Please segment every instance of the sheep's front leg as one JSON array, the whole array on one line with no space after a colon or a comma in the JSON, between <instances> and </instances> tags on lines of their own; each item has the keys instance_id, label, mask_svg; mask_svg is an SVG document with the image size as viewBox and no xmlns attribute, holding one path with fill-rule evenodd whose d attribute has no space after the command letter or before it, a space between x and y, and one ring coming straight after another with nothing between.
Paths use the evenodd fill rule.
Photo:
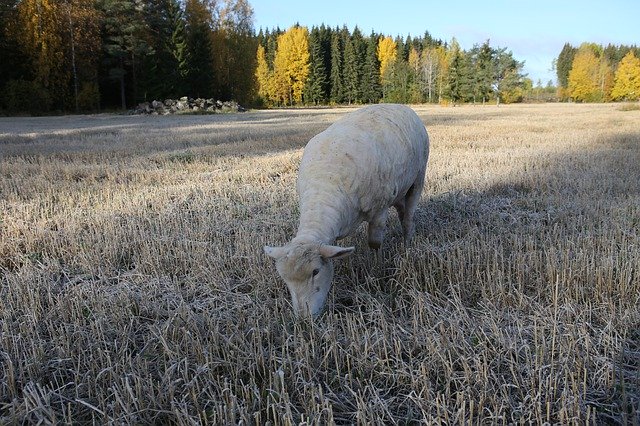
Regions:
<instances>
[{"instance_id":1,"label":"sheep's front leg","mask_svg":"<svg viewBox=\"0 0 640 426\"><path fill-rule=\"evenodd\" d=\"M368 243L369 247L376 250L381 247L385 231L388 209L385 209L381 212L368 223Z\"/></svg>"}]
</instances>

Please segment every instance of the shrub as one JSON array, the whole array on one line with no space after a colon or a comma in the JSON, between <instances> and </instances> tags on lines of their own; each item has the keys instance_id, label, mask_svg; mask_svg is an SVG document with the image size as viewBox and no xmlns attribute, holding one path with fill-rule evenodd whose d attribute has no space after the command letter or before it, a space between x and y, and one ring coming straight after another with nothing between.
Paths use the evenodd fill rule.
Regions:
<instances>
[{"instance_id":1,"label":"shrub","mask_svg":"<svg viewBox=\"0 0 640 426\"><path fill-rule=\"evenodd\" d=\"M49 92L43 87L36 82L19 79L20 80L11 80L7 82L4 92L4 103L8 112L14 114L22 113L41 114L50 110L52 102Z\"/></svg>"}]
</instances>

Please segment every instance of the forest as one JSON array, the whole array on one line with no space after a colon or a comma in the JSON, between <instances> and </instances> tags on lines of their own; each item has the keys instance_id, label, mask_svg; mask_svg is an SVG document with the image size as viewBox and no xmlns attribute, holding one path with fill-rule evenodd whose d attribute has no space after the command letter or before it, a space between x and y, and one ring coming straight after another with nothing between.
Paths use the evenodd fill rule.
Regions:
<instances>
[{"instance_id":1,"label":"forest","mask_svg":"<svg viewBox=\"0 0 640 426\"><path fill-rule=\"evenodd\" d=\"M523 73L524 62L518 61L507 47L493 47L488 39L465 51L454 38L448 41L433 38L427 30L422 36L393 36L373 32L367 35L358 28L294 25L285 30L278 28L254 29L254 11L247 0L6 0L0 4L0 49L3 59L0 63L0 112L7 114L36 114L125 110L144 102L184 96L236 101L247 106L338 105L382 102L458 104L467 103L500 103L557 101L595 102L638 99L640 91L640 56L636 46L602 46L586 43L577 48L566 44L556 61L558 88L552 81L535 83Z\"/></svg>"}]
</instances>

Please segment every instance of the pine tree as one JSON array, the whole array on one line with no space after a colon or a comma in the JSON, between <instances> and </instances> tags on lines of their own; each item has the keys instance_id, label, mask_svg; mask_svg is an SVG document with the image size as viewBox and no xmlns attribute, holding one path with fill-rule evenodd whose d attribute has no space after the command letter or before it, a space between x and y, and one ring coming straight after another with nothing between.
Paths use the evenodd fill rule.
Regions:
<instances>
[{"instance_id":1,"label":"pine tree","mask_svg":"<svg viewBox=\"0 0 640 426\"><path fill-rule=\"evenodd\" d=\"M615 82L611 94L611 98L615 100L621 100L634 101L640 99L640 58L636 57L633 51L629 51L620 62L615 74Z\"/></svg>"}]
</instances>

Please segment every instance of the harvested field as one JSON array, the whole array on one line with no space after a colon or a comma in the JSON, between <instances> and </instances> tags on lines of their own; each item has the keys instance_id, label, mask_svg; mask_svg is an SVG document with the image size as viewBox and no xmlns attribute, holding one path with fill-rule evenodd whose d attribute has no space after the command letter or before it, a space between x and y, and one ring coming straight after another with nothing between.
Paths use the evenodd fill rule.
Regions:
<instances>
[{"instance_id":1,"label":"harvested field","mask_svg":"<svg viewBox=\"0 0 640 426\"><path fill-rule=\"evenodd\" d=\"M432 146L426 185L416 217L416 238L404 248L395 211L390 216L386 241L378 254L368 249L364 231L339 243L356 246L356 254L337 264L326 313L314 321L294 319L287 290L262 246L283 244L295 234L298 216L295 181L303 145L349 109L271 110L226 115L0 118L0 423L227 424L367 424L554 423L565 424L640 423L640 111L612 105L550 105L414 107L429 129Z\"/></svg>"}]
</instances>

